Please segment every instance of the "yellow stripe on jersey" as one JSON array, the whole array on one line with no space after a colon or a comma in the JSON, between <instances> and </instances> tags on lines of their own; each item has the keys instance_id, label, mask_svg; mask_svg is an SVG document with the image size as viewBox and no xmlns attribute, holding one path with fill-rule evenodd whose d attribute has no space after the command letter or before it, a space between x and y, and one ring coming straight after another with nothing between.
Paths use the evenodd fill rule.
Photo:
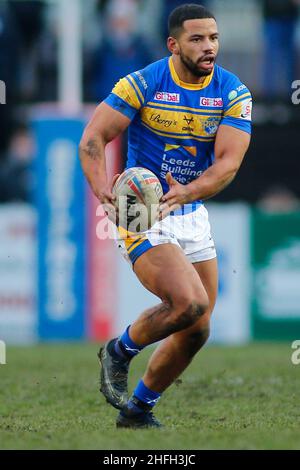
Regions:
<instances>
[{"instance_id":1,"label":"yellow stripe on jersey","mask_svg":"<svg viewBox=\"0 0 300 470\"><path fill-rule=\"evenodd\" d=\"M145 100L144 97L141 92L138 85L137 84L133 76L129 74L127 78L133 83L142 103L144 103Z\"/></svg>"},{"instance_id":2,"label":"yellow stripe on jersey","mask_svg":"<svg viewBox=\"0 0 300 470\"><path fill-rule=\"evenodd\" d=\"M140 123L147 128L147 129L156 134L161 136L166 137L173 139L190 139L202 142L211 142L215 140L215 138L214 137L206 139L199 137L197 137L194 135L181 136L176 134L176 135L169 134L162 132L160 132L154 129L145 123L143 122Z\"/></svg>"},{"instance_id":3,"label":"yellow stripe on jersey","mask_svg":"<svg viewBox=\"0 0 300 470\"><path fill-rule=\"evenodd\" d=\"M241 117L243 104L246 102L244 101L238 103L225 112L224 117L230 117L239 118Z\"/></svg>"},{"instance_id":4,"label":"yellow stripe on jersey","mask_svg":"<svg viewBox=\"0 0 300 470\"><path fill-rule=\"evenodd\" d=\"M247 92L242 95L236 98L230 102L230 108L227 109L227 111L238 101L242 99L251 98L251 94L248 92Z\"/></svg>"},{"instance_id":5,"label":"yellow stripe on jersey","mask_svg":"<svg viewBox=\"0 0 300 470\"><path fill-rule=\"evenodd\" d=\"M153 130L163 132L171 137L175 134L181 136L186 136L194 138L208 137L213 138L217 131L218 126L221 120L221 116L201 115L190 113L176 113L178 112L163 109L159 110L152 108L148 105L147 105L141 109L141 121Z\"/></svg>"},{"instance_id":6,"label":"yellow stripe on jersey","mask_svg":"<svg viewBox=\"0 0 300 470\"><path fill-rule=\"evenodd\" d=\"M164 108L171 108L175 110L186 112L190 112L191 111L208 114L208 113L212 113L218 115L218 114L222 114L223 110L224 109L217 109L213 110L203 109L192 108L187 106L176 106L170 103L168 104L163 104L155 102L148 102L147 105L152 106Z\"/></svg>"},{"instance_id":7,"label":"yellow stripe on jersey","mask_svg":"<svg viewBox=\"0 0 300 470\"><path fill-rule=\"evenodd\" d=\"M138 110L141 108L141 104L139 100L136 92L132 85L126 78L122 78L115 86L112 91L112 93L116 95L122 99L131 106Z\"/></svg>"}]
</instances>

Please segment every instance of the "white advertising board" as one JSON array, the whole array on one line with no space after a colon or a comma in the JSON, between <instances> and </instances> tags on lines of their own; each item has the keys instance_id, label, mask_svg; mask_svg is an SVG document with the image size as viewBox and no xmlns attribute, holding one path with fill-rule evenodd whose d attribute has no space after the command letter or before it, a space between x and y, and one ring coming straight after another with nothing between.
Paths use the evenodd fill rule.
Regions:
<instances>
[{"instance_id":1,"label":"white advertising board","mask_svg":"<svg viewBox=\"0 0 300 470\"><path fill-rule=\"evenodd\" d=\"M37 288L36 236L36 212L34 208L26 204L21 203L19 204L4 204L0 206L0 340L4 341L8 344L23 344L35 342L37 339L36 331L37 323L37 308L36 304Z\"/></svg>"}]
</instances>

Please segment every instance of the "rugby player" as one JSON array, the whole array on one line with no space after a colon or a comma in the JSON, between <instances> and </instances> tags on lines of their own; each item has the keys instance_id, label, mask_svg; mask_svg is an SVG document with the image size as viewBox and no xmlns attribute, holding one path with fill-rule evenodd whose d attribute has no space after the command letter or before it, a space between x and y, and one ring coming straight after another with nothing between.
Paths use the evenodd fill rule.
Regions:
<instances>
[{"instance_id":1,"label":"rugby player","mask_svg":"<svg viewBox=\"0 0 300 470\"><path fill-rule=\"evenodd\" d=\"M170 13L168 46L170 56L151 64L142 70L131 73L116 84L111 93L97 108L83 135L80 145L80 156L83 169L94 193L103 204L114 206L112 183L106 177L105 146L129 127L129 138L127 168L136 166L148 168L160 179L164 193L160 207L162 218L149 230L137 237L121 236L118 245L123 255L130 263L141 284L161 299L160 303L142 313L119 338L112 339L99 352L101 367L101 390L109 403L120 410L116 423L118 427L141 428L162 426L151 411L162 394L186 368L208 339L210 318L216 301L218 281L216 253L204 201L222 190L234 179L250 143L252 98L249 90L235 75L216 64L219 45L219 35L215 17L205 7L195 4L184 4ZM129 399L127 388L127 376L130 362L145 346L161 341L151 357L146 370Z\"/></svg>"}]
</instances>

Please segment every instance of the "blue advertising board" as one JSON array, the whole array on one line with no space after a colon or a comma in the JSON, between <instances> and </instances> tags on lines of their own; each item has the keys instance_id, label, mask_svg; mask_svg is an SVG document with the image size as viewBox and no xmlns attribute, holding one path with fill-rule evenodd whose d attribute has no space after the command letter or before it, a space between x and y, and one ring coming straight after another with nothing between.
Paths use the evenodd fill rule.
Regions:
<instances>
[{"instance_id":1,"label":"blue advertising board","mask_svg":"<svg viewBox=\"0 0 300 470\"><path fill-rule=\"evenodd\" d=\"M33 126L37 143L36 201L38 210L38 270L39 274L38 303L39 316L38 327L38 332L40 340L80 339L85 336L85 277L86 273L85 264L85 183L78 156L78 146L84 127L84 121L79 119L49 118L34 119Z\"/></svg>"}]
</instances>

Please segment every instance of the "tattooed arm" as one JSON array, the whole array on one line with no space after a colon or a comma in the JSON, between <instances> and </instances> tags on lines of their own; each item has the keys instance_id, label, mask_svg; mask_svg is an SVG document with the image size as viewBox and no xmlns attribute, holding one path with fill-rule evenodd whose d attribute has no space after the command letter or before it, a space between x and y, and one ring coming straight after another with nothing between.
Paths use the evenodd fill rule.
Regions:
<instances>
[{"instance_id":1,"label":"tattooed arm","mask_svg":"<svg viewBox=\"0 0 300 470\"><path fill-rule=\"evenodd\" d=\"M127 128L130 123L130 119L125 116L104 103L102 103L97 107L93 116L87 126L82 137L79 148L79 152L82 168L92 190L101 203L112 203L114 198L111 192L111 185L107 180L105 156L105 150L106 144L110 142Z\"/></svg>"}]
</instances>

